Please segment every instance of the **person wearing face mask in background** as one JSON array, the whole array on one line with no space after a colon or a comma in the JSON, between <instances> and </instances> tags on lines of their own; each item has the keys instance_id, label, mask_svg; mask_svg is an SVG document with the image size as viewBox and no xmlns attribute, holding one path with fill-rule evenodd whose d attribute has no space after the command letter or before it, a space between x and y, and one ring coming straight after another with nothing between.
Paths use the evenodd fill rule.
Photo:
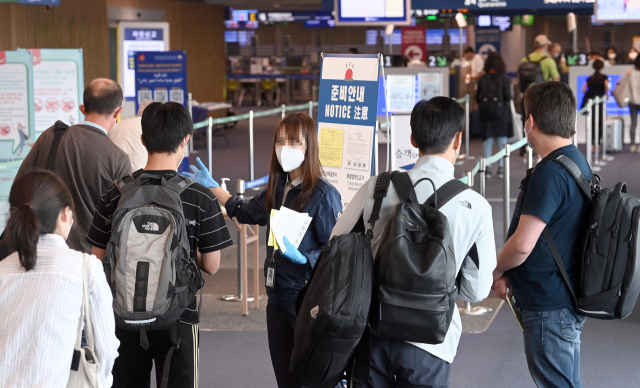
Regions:
<instances>
[{"instance_id":1,"label":"person wearing face mask in background","mask_svg":"<svg viewBox=\"0 0 640 388\"><path fill-rule=\"evenodd\" d=\"M106 280L101 262L94 257L69 248L65 241L75 227L73 219L74 204L68 189L59 177L48 171L37 171L24 174L15 180L9 195L10 216L6 226L6 239L16 251L0 262L0 310L15 314L1 314L0 322L0 387L40 387L65 388L70 378L72 360L77 339L83 300L83 266L88 265L88 305L93 329L94 351L100 368L98 378L103 387L111 386L111 371L118 353L119 342L115 335L115 321L112 308L112 295Z\"/></svg>"},{"instance_id":2,"label":"person wearing face mask in background","mask_svg":"<svg viewBox=\"0 0 640 388\"><path fill-rule=\"evenodd\" d=\"M569 69L567 65L565 56L562 52L562 47L559 43L555 42L550 46L549 53L552 57L556 63L556 66L562 79L562 74L568 73Z\"/></svg>"},{"instance_id":3,"label":"person wearing face mask in background","mask_svg":"<svg viewBox=\"0 0 640 388\"><path fill-rule=\"evenodd\" d=\"M638 51L634 48L633 47L629 50L627 58L627 63L633 64L638 55Z\"/></svg>"},{"instance_id":4,"label":"person wearing face mask in background","mask_svg":"<svg viewBox=\"0 0 640 388\"><path fill-rule=\"evenodd\" d=\"M612 46L607 49L606 54L607 57L605 62L605 66L610 66L614 65L619 64L618 54L617 49L613 46Z\"/></svg>"},{"instance_id":5,"label":"person wearing face mask in background","mask_svg":"<svg viewBox=\"0 0 640 388\"><path fill-rule=\"evenodd\" d=\"M83 103L79 108L85 116L84 120L68 128L59 141L52 167L48 167L49 158L54 140L54 126L50 127L41 134L22 163L16 177L37 169L49 169L58 175L69 189L75 205L76 226L72 231L67 242L70 248L86 253L91 253L91 245L85 240L101 195L115 180L132 173L131 163L128 155L112 142L108 136L122 110L123 95L122 90L116 82L108 79L96 79L89 83L83 93Z\"/></svg>"},{"instance_id":6,"label":"person wearing face mask in background","mask_svg":"<svg viewBox=\"0 0 640 388\"><path fill-rule=\"evenodd\" d=\"M323 246L327 244L333 228L342 213L341 197L337 189L325 180L319 157L319 147L315 122L306 114L289 114L278 123L274 136L274 148L272 152L268 188L247 202L222 190L198 158L199 169L191 165L192 173L183 174L191 177L210 189L220 203L225 205L228 216L244 224L267 226L267 237L270 232L270 210L278 210L283 206L301 213L308 213L312 220L298 248L293 247L285 235L285 253L268 245L264 270L265 278L274 280L272 284L267 283L266 290L268 296L267 317L268 339L272 363L279 388L301 388L300 384L289 370L290 358L293 347L296 316L295 303L299 292L309 279L311 271L315 265Z\"/></svg>"}]
</instances>

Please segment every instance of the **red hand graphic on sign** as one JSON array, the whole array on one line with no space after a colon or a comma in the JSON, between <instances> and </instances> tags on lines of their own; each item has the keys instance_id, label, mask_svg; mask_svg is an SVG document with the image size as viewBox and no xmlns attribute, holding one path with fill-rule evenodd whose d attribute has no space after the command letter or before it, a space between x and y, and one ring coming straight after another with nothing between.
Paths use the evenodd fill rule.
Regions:
<instances>
[{"instance_id":1,"label":"red hand graphic on sign","mask_svg":"<svg viewBox=\"0 0 640 388\"><path fill-rule=\"evenodd\" d=\"M53 98L48 98L45 103L45 107L48 112L53 113L57 111L59 107L59 103L57 99Z\"/></svg>"}]
</instances>

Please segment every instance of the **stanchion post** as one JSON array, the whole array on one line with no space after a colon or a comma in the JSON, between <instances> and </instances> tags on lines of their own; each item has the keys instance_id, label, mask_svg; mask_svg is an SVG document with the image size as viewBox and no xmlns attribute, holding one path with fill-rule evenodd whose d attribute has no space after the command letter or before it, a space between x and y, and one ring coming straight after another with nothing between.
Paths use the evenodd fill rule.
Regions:
<instances>
[{"instance_id":1,"label":"stanchion post","mask_svg":"<svg viewBox=\"0 0 640 388\"><path fill-rule=\"evenodd\" d=\"M470 128L470 99L469 94L466 95L465 108L465 153L467 158L471 157L470 156L469 144Z\"/></svg>"},{"instance_id":2,"label":"stanchion post","mask_svg":"<svg viewBox=\"0 0 640 388\"><path fill-rule=\"evenodd\" d=\"M313 101L311 101L313 100L309 101L309 117L313 119Z\"/></svg>"},{"instance_id":3,"label":"stanchion post","mask_svg":"<svg viewBox=\"0 0 640 388\"><path fill-rule=\"evenodd\" d=\"M486 185L486 160L483 156L479 161L480 162L479 175L479 193L483 196L481 197L485 197Z\"/></svg>"},{"instance_id":4,"label":"stanchion post","mask_svg":"<svg viewBox=\"0 0 640 388\"><path fill-rule=\"evenodd\" d=\"M527 161L527 169L531 169L533 166L533 152L532 148L528 145L526 145Z\"/></svg>"},{"instance_id":5,"label":"stanchion post","mask_svg":"<svg viewBox=\"0 0 640 388\"><path fill-rule=\"evenodd\" d=\"M493 312L493 309L480 306L472 307L470 302L466 302L465 307L459 307L458 309L460 314L473 315L482 315ZM467 174L467 180L469 187L473 187L472 179L474 174L470 171L465 174ZM481 167L484 163L484 160L481 158ZM482 171L482 166L481 169Z\"/></svg>"},{"instance_id":6,"label":"stanchion post","mask_svg":"<svg viewBox=\"0 0 640 388\"><path fill-rule=\"evenodd\" d=\"M606 104L607 100L606 96L602 98L603 102L602 103L603 108L602 109L602 136L603 140L602 151L602 161L605 162L607 161L607 154L606 156L607 148L607 108Z\"/></svg>"},{"instance_id":7,"label":"stanchion post","mask_svg":"<svg viewBox=\"0 0 640 388\"><path fill-rule=\"evenodd\" d=\"M283 120L286 114L286 105L284 104L282 104L282 110L281 117Z\"/></svg>"},{"instance_id":8,"label":"stanchion post","mask_svg":"<svg viewBox=\"0 0 640 388\"><path fill-rule=\"evenodd\" d=\"M240 266L238 268L238 276L240 280L239 284L241 291L242 315L247 317L248 313L248 305L247 274L246 268L247 262L247 225L242 223L241 228L240 244L243 248L242 250Z\"/></svg>"},{"instance_id":9,"label":"stanchion post","mask_svg":"<svg viewBox=\"0 0 640 388\"><path fill-rule=\"evenodd\" d=\"M193 121L193 105L192 94L190 91L188 94L188 108L190 116ZM194 143L193 134L190 139L189 146L189 152L192 153L194 152Z\"/></svg>"},{"instance_id":10,"label":"stanchion post","mask_svg":"<svg viewBox=\"0 0 640 388\"><path fill-rule=\"evenodd\" d=\"M254 309L260 309L260 277L261 275L259 270L260 266L259 245L259 225L255 225L255 235L256 239L253 243L253 255L254 259L253 270L254 294Z\"/></svg>"},{"instance_id":11,"label":"stanchion post","mask_svg":"<svg viewBox=\"0 0 640 388\"><path fill-rule=\"evenodd\" d=\"M510 144L506 144L505 149L506 153L504 157L504 203L503 230L505 242L506 242L509 225L510 217L510 174Z\"/></svg>"},{"instance_id":12,"label":"stanchion post","mask_svg":"<svg viewBox=\"0 0 640 388\"><path fill-rule=\"evenodd\" d=\"M246 246L241 243L243 235L246 235L245 231L241 227L237 233L237 243L237 254L238 252L237 261L237 298L242 299L243 295L242 278L241 274L242 270L242 258L244 249ZM238 179L236 188L237 196L240 198L244 198L245 190L245 181L241 179Z\"/></svg>"},{"instance_id":13,"label":"stanchion post","mask_svg":"<svg viewBox=\"0 0 640 388\"><path fill-rule=\"evenodd\" d=\"M575 127L574 131L573 142L574 146L578 147L578 139L577 135L578 129L578 114L576 111L575 120Z\"/></svg>"},{"instance_id":14,"label":"stanchion post","mask_svg":"<svg viewBox=\"0 0 640 388\"><path fill-rule=\"evenodd\" d=\"M587 163L589 163L589 166L593 166L593 160L592 158L593 154L591 151L592 140L591 137L591 132L593 129L591 125L591 115L593 115L593 100L589 100L587 103L587 137L586 141L587 145Z\"/></svg>"},{"instance_id":15,"label":"stanchion post","mask_svg":"<svg viewBox=\"0 0 640 388\"><path fill-rule=\"evenodd\" d=\"M600 124L599 120L600 116L600 107L601 101L599 97L595 97L595 114L594 118L596 119L593 121L595 124L595 141L594 148L595 152L594 157L594 165L600 165L599 156L599 144L600 128Z\"/></svg>"},{"instance_id":16,"label":"stanchion post","mask_svg":"<svg viewBox=\"0 0 640 388\"><path fill-rule=\"evenodd\" d=\"M254 176L254 120L254 111L250 109L249 115L250 113L249 122L249 151L250 177L251 182L255 179Z\"/></svg>"},{"instance_id":17,"label":"stanchion post","mask_svg":"<svg viewBox=\"0 0 640 388\"><path fill-rule=\"evenodd\" d=\"M212 161L212 136L213 122L213 118L210 117L209 120L207 130L207 138L208 160L208 167L210 172L214 171L213 170Z\"/></svg>"}]
</instances>

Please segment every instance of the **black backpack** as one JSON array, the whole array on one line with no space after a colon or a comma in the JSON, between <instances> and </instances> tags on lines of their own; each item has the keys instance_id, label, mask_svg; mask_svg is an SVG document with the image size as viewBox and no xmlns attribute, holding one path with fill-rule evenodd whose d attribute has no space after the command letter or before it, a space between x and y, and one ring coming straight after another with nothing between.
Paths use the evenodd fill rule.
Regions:
<instances>
[{"instance_id":1,"label":"black backpack","mask_svg":"<svg viewBox=\"0 0 640 388\"><path fill-rule=\"evenodd\" d=\"M393 173L392 180L401 202L396 206L392 217L385 227L374 263L374 280L373 300L370 316L371 334L383 338L413 342L432 344L438 344L443 342L449 327L456 304L458 289L456 282L456 261L453 242L447 219L438 209L469 187L456 179L451 180L435 191L435 184L428 178L424 178L413 184L407 173ZM435 193L422 205L418 201L413 187L427 179L434 187Z\"/></svg>"},{"instance_id":2,"label":"black backpack","mask_svg":"<svg viewBox=\"0 0 640 388\"><path fill-rule=\"evenodd\" d=\"M549 57L544 56L538 61L532 61L528 55L525 62L521 62L518 68L517 72L519 79L520 91L524 93L529 85L546 81L544 77L540 63Z\"/></svg>"},{"instance_id":3,"label":"black backpack","mask_svg":"<svg viewBox=\"0 0 640 388\"><path fill-rule=\"evenodd\" d=\"M485 75L478 85L480 94L478 104L480 118L484 120L491 120L502 119L505 111L504 96L502 90L502 80L496 75Z\"/></svg>"},{"instance_id":4,"label":"black backpack","mask_svg":"<svg viewBox=\"0 0 640 388\"><path fill-rule=\"evenodd\" d=\"M587 220L588 229L584 238L580 265L581 269L577 293L573 290L558 250L548 228L545 228L543 233L561 273L575 300L577 308L580 313L589 317L603 319L623 319L630 315L640 292L640 245L637 241L640 222L640 201L627 193L626 183L620 181L613 190L600 188L598 176L593 183L585 178L574 161L563 155L552 154L548 158L559 163L569 171L582 191L593 202Z\"/></svg>"},{"instance_id":5,"label":"black backpack","mask_svg":"<svg viewBox=\"0 0 640 388\"><path fill-rule=\"evenodd\" d=\"M370 353L370 338L366 330L371 302L373 277L373 259L371 251L371 242L375 223L379 218L379 212L390 182L391 173L383 173L378 176L374 197L375 201L369 221L370 228L364 232L365 228L362 216L351 233L333 237L323 249L309 280L298 296L296 304L297 316L294 337L294 346L291 357L290 372L296 376L301 385L312 388L334 387L343 377L346 370L349 377L349 387L361 387L368 381ZM363 361L357 364L352 356L357 351Z\"/></svg>"}]
</instances>

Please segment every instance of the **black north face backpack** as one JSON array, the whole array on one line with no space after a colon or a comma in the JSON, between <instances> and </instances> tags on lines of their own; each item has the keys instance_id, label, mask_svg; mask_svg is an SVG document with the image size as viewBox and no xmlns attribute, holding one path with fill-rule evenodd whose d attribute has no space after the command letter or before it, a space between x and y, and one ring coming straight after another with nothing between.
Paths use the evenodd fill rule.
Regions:
<instances>
[{"instance_id":1,"label":"black north face backpack","mask_svg":"<svg viewBox=\"0 0 640 388\"><path fill-rule=\"evenodd\" d=\"M301 385L312 388L332 388L348 374L349 387L361 387L368 381L370 356L370 339L367 324L371 302L373 278L373 259L371 249L371 243L375 223L379 218L380 209L390 183L390 173L382 173L378 177L374 194L375 201L369 222L370 227L365 233L365 227L362 217L351 233L333 237L323 249L309 280L298 296L296 305L297 315L294 338L294 346L291 357L290 372L296 376Z\"/></svg>"},{"instance_id":2,"label":"black north face backpack","mask_svg":"<svg viewBox=\"0 0 640 388\"><path fill-rule=\"evenodd\" d=\"M419 343L438 344L443 342L449 327L456 304L458 290L456 279L457 268L453 241L446 216L438 210L455 196L468 189L467 185L455 179L446 183L435 192L435 183L426 177L413 184L407 173L394 173L391 178L401 202L396 207L384 230L375 260L373 301L370 316L371 333L378 337ZM433 186L435 193L423 204L419 204L413 188L425 180L429 181Z\"/></svg>"},{"instance_id":3,"label":"black north face backpack","mask_svg":"<svg viewBox=\"0 0 640 388\"><path fill-rule=\"evenodd\" d=\"M517 70L519 81L520 91L524 93L530 84L535 84L540 83L546 81L543 74L541 64L542 61L548 58L547 56L543 56L539 61L532 61L528 55L525 62L521 62Z\"/></svg>"},{"instance_id":4,"label":"black north face backpack","mask_svg":"<svg viewBox=\"0 0 640 388\"><path fill-rule=\"evenodd\" d=\"M545 228L543 233L561 273L575 300L577 308L580 313L589 317L601 319L623 319L630 315L640 292L640 244L638 244L638 234L640 223L640 201L627 193L626 183L620 181L613 190L600 187L598 178L592 183L584 177L575 162L566 156L552 154L547 157L559 163L569 171L582 191L593 202L587 220L588 229L584 237L577 293L573 290L558 250L548 228Z\"/></svg>"}]
</instances>

